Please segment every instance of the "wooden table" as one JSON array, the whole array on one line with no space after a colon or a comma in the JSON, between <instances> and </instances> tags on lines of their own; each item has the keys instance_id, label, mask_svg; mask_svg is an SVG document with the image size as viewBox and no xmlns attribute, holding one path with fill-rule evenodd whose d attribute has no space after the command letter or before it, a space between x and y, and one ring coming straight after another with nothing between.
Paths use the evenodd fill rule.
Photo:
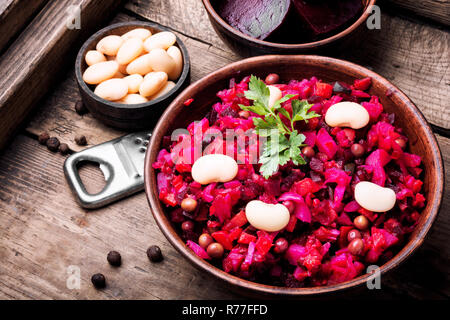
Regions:
<instances>
[{"instance_id":1,"label":"wooden table","mask_svg":"<svg viewBox=\"0 0 450 320\"><path fill-rule=\"evenodd\" d=\"M45 130L65 142L74 150L80 150L72 141L77 132L86 135L90 146L119 136L123 133L106 127L88 115L80 116L74 112L74 103L80 98L75 82L73 69L69 68L59 70L59 77L52 79L52 86L0 156L0 298L15 299L216 299L239 298L219 283L193 268L168 242L157 227L149 209L143 192L102 209L91 211L80 209L70 191L62 171L64 156L52 153L38 143L37 135ZM372 69L389 79L412 98L436 130L436 135L440 145L446 166L450 166L450 104L449 50L450 38L448 31L450 4L448 0L429 0L417 2L413 0L380 1L382 13L382 30L368 31L366 41L345 52L337 52L334 56L355 62ZM121 6L110 23L127 20L150 20L170 28L180 36L190 52L192 67L192 81L196 80L224 65L242 58L229 50L213 31L200 0L157 0L149 1L131 0ZM446 192L439 217L424 244L413 257L398 269L382 278L382 290L364 290L355 294L349 293L341 296L348 299L369 298L401 298L406 297L448 299L450 294L449 276L450 234L450 194ZM87 166L82 168L82 176L90 192L102 189L103 178L98 168ZM151 244L160 245L166 259L161 264L151 264L144 253ZM69 289L67 283L69 266L79 267L81 281L80 289ZM91 274L101 272L107 276L108 288L101 291L95 290L90 283ZM106 254L113 249L122 253L123 267L111 268L106 261ZM21 35L16 40L6 39L11 47L20 45L27 35ZM36 12L46 1L41 1L35 8L27 13L27 18ZM90 34L104 25L98 25L88 30ZM76 52L80 45L75 45L71 51Z\"/></svg>"}]
</instances>

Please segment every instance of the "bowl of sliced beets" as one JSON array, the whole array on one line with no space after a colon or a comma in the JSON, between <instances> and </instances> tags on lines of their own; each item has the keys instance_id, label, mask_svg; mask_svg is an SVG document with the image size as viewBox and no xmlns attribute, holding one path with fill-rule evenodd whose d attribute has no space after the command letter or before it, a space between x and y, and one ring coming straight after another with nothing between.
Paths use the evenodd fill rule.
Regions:
<instances>
[{"instance_id":1,"label":"bowl of sliced beets","mask_svg":"<svg viewBox=\"0 0 450 320\"><path fill-rule=\"evenodd\" d=\"M305 52L325 48L340 42L345 39L349 41L357 41L364 27L364 23L372 12L372 8L376 1L371 0L257 0L241 1L237 0L202 0L212 25L217 33L229 46L242 54L294 53Z\"/></svg>"},{"instance_id":2,"label":"bowl of sliced beets","mask_svg":"<svg viewBox=\"0 0 450 320\"><path fill-rule=\"evenodd\" d=\"M380 75L350 62L319 56L270 55L250 58L229 65L192 84L177 97L164 113L153 131L145 162L145 190L155 220L171 244L195 266L245 294L299 296L327 293L360 286L368 280L376 265L382 274L399 265L420 246L438 214L443 192L443 166L439 147L427 121L406 95Z\"/></svg>"}]
</instances>

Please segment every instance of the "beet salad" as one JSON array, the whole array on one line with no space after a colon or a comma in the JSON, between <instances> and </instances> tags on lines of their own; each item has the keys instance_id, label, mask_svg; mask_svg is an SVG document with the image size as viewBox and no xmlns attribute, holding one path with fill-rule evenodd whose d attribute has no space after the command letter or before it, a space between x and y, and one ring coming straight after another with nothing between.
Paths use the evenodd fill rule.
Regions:
<instances>
[{"instance_id":1,"label":"beet salad","mask_svg":"<svg viewBox=\"0 0 450 320\"><path fill-rule=\"evenodd\" d=\"M385 112L379 98L368 93L371 85L371 78L358 79L351 83L326 83L315 77L281 83L277 74L270 74L264 81L251 74L238 82L231 78L229 88L217 93L218 101L204 117L164 138L161 150L153 167L157 173L158 193L169 217L188 247L199 257L228 273L254 282L287 287L306 287L330 285L347 281L364 274L371 265L382 266L400 250L417 224L426 200L422 191L421 157L408 152L408 138L395 123L395 115ZM191 99L185 102L186 113L195 101Z\"/></svg>"}]
</instances>

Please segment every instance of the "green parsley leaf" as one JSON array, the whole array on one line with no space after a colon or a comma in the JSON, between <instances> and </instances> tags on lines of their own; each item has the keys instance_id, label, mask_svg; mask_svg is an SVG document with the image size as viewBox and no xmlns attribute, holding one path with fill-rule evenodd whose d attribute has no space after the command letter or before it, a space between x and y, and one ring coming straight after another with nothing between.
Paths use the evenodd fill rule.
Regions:
<instances>
[{"instance_id":1,"label":"green parsley leaf","mask_svg":"<svg viewBox=\"0 0 450 320\"><path fill-rule=\"evenodd\" d=\"M321 116L313 112L308 112L312 106L305 100L292 100L294 96L289 94L276 101L273 107L269 109L270 90L263 81L254 75L250 76L249 89L245 93L246 98L253 101L253 106L238 105L241 109L253 112L263 117L254 117L253 120L257 133L262 137L268 138L264 144L263 151L259 159L261 174L267 179L278 171L279 166L282 166L291 161L296 165L301 165L306 163L301 154L301 147L304 146L305 136L293 128L296 121L307 121L312 118ZM281 105L291 99L292 109L292 115ZM290 127L280 118L281 114L289 121Z\"/></svg>"},{"instance_id":2,"label":"green parsley leaf","mask_svg":"<svg viewBox=\"0 0 450 320\"><path fill-rule=\"evenodd\" d=\"M310 104L305 100L300 101L298 100L292 100L291 104L293 113L292 120L294 122L299 121L303 121L301 120L308 122L308 118L309 119L321 116L313 111L309 113L309 109L313 106Z\"/></svg>"},{"instance_id":3,"label":"green parsley leaf","mask_svg":"<svg viewBox=\"0 0 450 320\"><path fill-rule=\"evenodd\" d=\"M252 75L250 79L249 86L249 90L245 92L245 96L247 99L255 101L257 103L259 103L269 109L267 106L269 101L270 93L269 89L262 80L257 77L253 75Z\"/></svg>"}]
</instances>

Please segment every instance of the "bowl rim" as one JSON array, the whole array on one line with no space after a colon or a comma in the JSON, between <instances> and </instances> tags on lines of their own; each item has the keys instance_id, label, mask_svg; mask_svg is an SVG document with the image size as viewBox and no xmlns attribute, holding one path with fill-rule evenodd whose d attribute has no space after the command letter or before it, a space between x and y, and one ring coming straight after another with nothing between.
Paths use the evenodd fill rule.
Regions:
<instances>
[{"instance_id":1,"label":"bowl rim","mask_svg":"<svg viewBox=\"0 0 450 320\"><path fill-rule=\"evenodd\" d=\"M83 44L78 52L75 64L75 76L80 89L87 93L91 98L98 102L113 108L126 110L129 109L133 110L150 107L151 106L156 105L170 97L181 88L188 78L190 71L190 59L188 51L181 39L170 29L156 23L133 20L131 21L121 22L109 25L99 30L90 36ZM82 76L81 69L82 64L84 61L84 56L83 54L91 43L98 40L102 35L115 29L128 26L149 27L159 30L159 32L166 31L173 33L176 37L176 42L183 56L183 69L181 74L174 87L165 94L158 98L144 103L134 104L123 104L103 99L96 95L84 81Z\"/></svg>"},{"instance_id":2,"label":"bowl rim","mask_svg":"<svg viewBox=\"0 0 450 320\"><path fill-rule=\"evenodd\" d=\"M188 98L187 94L191 88L197 87L203 84L218 78L222 79L221 72L237 71L241 65L252 63L265 63L267 59L274 60L286 59L313 60L324 65L334 65L365 73L369 77L375 79L393 91L395 95L399 97L402 103L416 115L417 119L426 132L426 138L430 143L430 147L436 167L436 197L428 203L431 207L429 217L425 222L422 228L414 239L410 239L406 245L391 259L380 267L380 274L384 274L404 262L423 242L439 212L443 194L444 180L444 172L442 156L439 146L430 126L421 112L404 93L385 78L366 68L344 60L314 55L265 55L245 59L232 63L213 72L192 84L181 93L169 106L162 115L154 129L145 157L144 176L145 193L153 216L161 231L172 245L193 265L201 270L206 272L226 283L246 291L260 294L276 296L310 296L321 295L344 290L360 286L370 279L371 274L364 274L352 280L337 284L320 287L298 288L290 288L267 285L249 281L227 273L200 258L186 246L183 240L179 237L165 213L161 205L157 191L151 188L152 181L156 181L155 171L152 167L151 158L152 150L159 150L161 141L156 141L156 132L162 131L164 122L173 109L182 104Z\"/></svg>"},{"instance_id":3,"label":"bowl rim","mask_svg":"<svg viewBox=\"0 0 450 320\"><path fill-rule=\"evenodd\" d=\"M368 18L371 11L377 0L369 0L367 7L359 18L355 22L345 29L338 33L329 37L317 41L297 44L289 44L265 41L250 36L234 28L225 21L215 10L212 5L210 0L202 0L204 6L211 17L223 28L238 38L242 38L248 41L263 47L269 47L273 49L280 49L295 50L316 48L324 46L347 36L355 30Z\"/></svg>"}]
</instances>

